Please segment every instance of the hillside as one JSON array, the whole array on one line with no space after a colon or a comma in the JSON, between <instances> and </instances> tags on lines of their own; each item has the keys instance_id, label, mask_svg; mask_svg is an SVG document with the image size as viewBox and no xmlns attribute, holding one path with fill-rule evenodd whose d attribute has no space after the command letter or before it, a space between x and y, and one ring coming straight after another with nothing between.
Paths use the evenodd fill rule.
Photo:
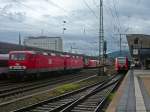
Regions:
<instances>
[{"instance_id":1,"label":"hillside","mask_svg":"<svg viewBox=\"0 0 150 112\"><path fill-rule=\"evenodd\" d=\"M130 58L128 59L131 59L131 56L129 51L122 51L120 54L120 51L114 51L116 52L108 53L108 58L114 58L122 56L126 56Z\"/></svg>"}]
</instances>

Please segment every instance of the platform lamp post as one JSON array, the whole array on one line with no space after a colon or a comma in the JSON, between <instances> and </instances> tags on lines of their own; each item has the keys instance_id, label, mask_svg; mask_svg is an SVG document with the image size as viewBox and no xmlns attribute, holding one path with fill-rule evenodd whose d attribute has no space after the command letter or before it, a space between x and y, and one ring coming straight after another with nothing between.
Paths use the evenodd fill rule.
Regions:
<instances>
[{"instance_id":1,"label":"platform lamp post","mask_svg":"<svg viewBox=\"0 0 150 112\"><path fill-rule=\"evenodd\" d=\"M64 35L65 31L65 30L67 30L65 27L66 21L64 19L62 22L62 32L61 36L63 40L65 33ZM63 47L62 50L63 52ZM63 46L63 45L62 44L62 46Z\"/></svg>"}]
</instances>

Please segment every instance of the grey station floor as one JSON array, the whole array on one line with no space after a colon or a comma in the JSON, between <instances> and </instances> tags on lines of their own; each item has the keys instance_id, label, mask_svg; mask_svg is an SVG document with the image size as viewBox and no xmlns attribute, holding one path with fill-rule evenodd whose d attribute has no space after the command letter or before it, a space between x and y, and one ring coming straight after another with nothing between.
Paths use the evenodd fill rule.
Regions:
<instances>
[{"instance_id":1,"label":"grey station floor","mask_svg":"<svg viewBox=\"0 0 150 112\"><path fill-rule=\"evenodd\" d=\"M126 75L126 76L123 81L116 93L114 97L113 98L112 102L110 103L106 112L150 112L150 70L130 70Z\"/></svg>"}]
</instances>

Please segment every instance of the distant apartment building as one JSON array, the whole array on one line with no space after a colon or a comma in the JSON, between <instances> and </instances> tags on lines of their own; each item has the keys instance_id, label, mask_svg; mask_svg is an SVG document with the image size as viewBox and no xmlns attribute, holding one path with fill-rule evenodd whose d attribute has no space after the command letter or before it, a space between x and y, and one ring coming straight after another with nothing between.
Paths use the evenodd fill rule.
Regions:
<instances>
[{"instance_id":1,"label":"distant apartment building","mask_svg":"<svg viewBox=\"0 0 150 112\"><path fill-rule=\"evenodd\" d=\"M24 44L25 46L34 47L40 48L48 50L63 51L63 45L62 38L60 37L50 37L44 36L40 36L38 37L28 37L25 39L24 40Z\"/></svg>"}]
</instances>

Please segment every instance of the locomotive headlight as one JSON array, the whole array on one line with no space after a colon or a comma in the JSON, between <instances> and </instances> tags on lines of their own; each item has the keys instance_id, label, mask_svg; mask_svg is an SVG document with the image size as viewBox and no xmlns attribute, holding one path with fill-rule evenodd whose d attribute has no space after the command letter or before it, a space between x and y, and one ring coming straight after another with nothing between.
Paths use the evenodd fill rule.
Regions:
<instances>
[{"instance_id":1,"label":"locomotive headlight","mask_svg":"<svg viewBox=\"0 0 150 112\"><path fill-rule=\"evenodd\" d=\"M9 65L9 69L12 69L14 67L10 66Z\"/></svg>"},{"instance_id":2,"label":"locomotive headlight","mask_svg":"<svg viewBox=\"0 0 150 112\"><path fill-rule=\"evenodd\" d=\"M26 69L26 66L9 66L9 69Z\"/></svg>"},{"instance_id":3,"label":"locomotive headlight","mask_svg":"<svg viewBox=\"0 0 150 112\"><path fill-rule=\"evenodd\" d=\"M22 66L23 69L26 69L26 66Z\"/></svg>"}]
</instances>

